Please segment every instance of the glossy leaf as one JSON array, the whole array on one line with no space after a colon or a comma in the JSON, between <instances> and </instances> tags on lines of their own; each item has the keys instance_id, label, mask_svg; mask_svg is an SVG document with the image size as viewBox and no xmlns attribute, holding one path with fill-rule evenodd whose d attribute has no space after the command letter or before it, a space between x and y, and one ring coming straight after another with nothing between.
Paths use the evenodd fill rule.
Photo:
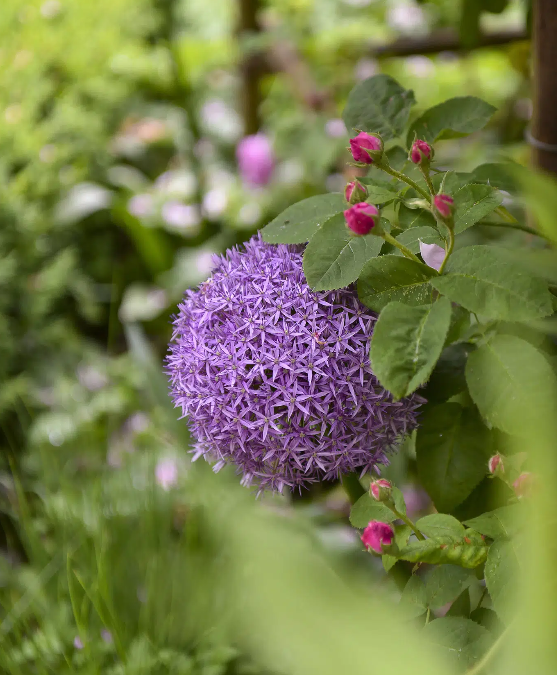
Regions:
<instances>
[{"instance_id":1,"label":"glossy leaf","mask_svg":"<svg viewBox=\"0 0 557 675\"><path fill-rule=\"evenodd\" d=\"M383 73L366 79L354 87L350 93L343 114L343 119L348 130L358 130L380 134L384 141L400 136L407 122L411 107L416 103L413 92L402 87L391 77Z\"/></svg>"},{"instance_id":2,"label":"glossy leaf","mask_svg":"<svg viewBox=\"0 0 557 675\"><path fill-rule=\"evenodd\" d=\"M367 492L353 505L350 514L350 522L355 528L364 529L371 520L377 520L383 522L392 522L396 520L397 516L383 504L374 500Z\"/></svg>"},{"instance_id":3,"label":"glossy leaf","mask_svg":"<svg viewBox=\"0 0 557 675\"><path fill-rule=\"evenodd\" d=\"M417 226L404 231L395 238L408 248L412 252L416 254L420 253L420 242L427 244L435 244L440 246L444 246L444 242L438 232L433 227L425 226ZM404 255L400 251L395 250L394 255L400 256Z\"/></svg>"},{"instance_id":4,"label":"glossy leaf","mask_svg":"<svg viewBox=\"0 0 557 675\"><path fill-rule=\"evenodd\" d=\"M361 302L379 313L388 303L396 301L412 306L423 305L432 302L433 291L429 283L430 278L438 276L437 271L424 264L421 264L407 258L394 255L385 255L375 258L366 263L361 272L358 282L358 295Z\"/></svg>"},{"instance_id":5,"label":"glossy leaf","mask_svg":"<svg viewBox=\"0 0 557 675\"><path fill-rule=\"evenodd\" d=\"M445 138L454 138L466 135L482 129L487 123L496 110L493 106L478 98L471 96L464 96L450 99L429 109L411 125L407 138L407 145L411 145L415 134L421 139L432 142Z\"/></svg>"},{"instance_id":6,"label":"glossy leaf","mask_svg":"<svg viewBox=\"0 0 557 675\"><path fill-rule=\"evenodd\" d=\"M491 545L485 566L485 580L495 609L498 615L506 622L510 621L514 615L516 610L517 588L520 571L520 564L517 550L513 540L499 539Z\"/></svg>"},{"instance_id":7,"label":"glossy leaf","mask_svg":"<svg viewBox=\"0 0 557 675\"><path fill-rule=\"evenodd\" d=\"M426 597L428 606L432 609L437 609L456 599L475 579L475 575L470 570L454 565L441 565L430 572L426 582Z\"/></svg>"},{"instance_id":8,"label":"glossy leaf","mask_svg":"<svg viewBox=\"0 0 557 675\"><path fill-rule=\"evenodd\" d=\"M423 392L424 397L430 402L439 403L446 401L452 397L466 389L465 368L469 354L475 349L475 345L461 342L458 342L445 347L439 359Z\"/></svg>"},{"instance_id":9,"label":"glossy leaf","mask_svg":"<svg viewBox=\"0 0 557 675\"><path fill-rule=\"evenodd\" d=\"M493 639L489 632L482 626L467 618L447 616L431 622L424 627L423 634L425 638L438 646L444 653L446 658L454 663L460 669L468 669L478 662L492 644Z\"/></svg>"},{"instance_id":10,"label":"glossy leaf","mask_svg":"<svg viewBox=\"0 0 557 675\"><path fill-rule=\"evenodd\" d=\"M430 212L422 209L412 209L403 204L400 204L398 212L398 222L401 228L408 229L418 227L430 227L434 230L436 226L435 219Z\"/></svg>"},{"instance_id":11,"label":"glossy leaf","mask_svg":"<svg viewBox=\"0 0 557 675\"><path fill-rule=\"evenodd\" d=\"M394 543L399 548L405 547L412 532L412 529L406 524L394 526L395 532ZM389 571L399 559L394 556L387 554L383 554L382 560L385 571Z\"/></svg>"},{"instance_id":12,"label":"glossy leaf","mask_svg":"<svg viewBox=\"0 0 557 675\"><path fill-rule=\"evenodd\" d=\"M492 437L473 408L465 408L456 403L445 403L440 405L428 407L422 415L416 439L416 451L419 475L422 483L439 511L451 511L466 498L487 472L487 461L491 453Z\"/></svg>"},{"instance_id":13,"label":"glossy leaf","mask_svg":"<svg viewBox=\"0 0 557 675\"><path fill-rule=\"evenodd\" d=\"M516 321L526 321L547 316L553 312L551 295L543 281L532 276L512 263L508 256L502 251L493 247L477 245L458 249L449 260L445 274L432 280L432 285L451 300L471 311L493 319Z\"/></svg>"},{"instance_id":14,"label":"glossy leaf","mask_svg":"<svg viewBox=\"0 0 557 675\"><path fill-rule=\"evenodd\" d=\"M262 231L263 240L269 243L302 244L306 242L333 216L344 211L349 206L341 193L332 193L307 198L289 207L267 225Z\"/></svg>"},{"instance_id":15,"label":"glossy leaf","mask_svg":"<svg viewBox=\"0 0 557 675\"><path fill-rule=\"evenodd\" d=\"M378 255L383 244L383 239L377 235L369 234L362 236L353 236L347 228L343 214L338 214L331 218L314 234L305 250L303 258L303 267L307 282L313 290L331 290L345 287L356 280L360 274L365 263L370 259Z\"/></svg>"},{"instance_id":16,"label":"glossy leaf","mask_svg":"<svg viewBox=\"0 0 557 675\"><path fill-rule=\"evenodd\" d=\"M476 223L495 210L503 202L503 195L496 189L488 185L475 184L471 183L463 186L452 195L455 201L455 234L460 233Z\"/></svg>"},{"instance_id":17,"label":"glossy leaf","mask_svg":"<svg viewBox=\"0 0 557 675\"><path fill-rule=\"evenodd\" d=\"M413 574L407 582L401 596L400 607L410 618L419 616L426 612L427 608L426 588L422 579L417 575Z\"/></svg>"},{"instance_id":18,"label":"glossy leaf","mask_svg":"<svg viewBox=\"0 0 557 675\"><path fill-rule=\"evenodd\" d=\"M475 518L465 521L466 525L480 533L493 539L509 538L516 533L522 520L523 512L521 505L515 504L516 505L505 506L483 514Z\"/></svg>"},{"instance_id":19,"label":"glossy leaf","mask_svg":"<svg viewBox=\"0 0 557 675\"><path fill-rule=\"evenodd\" d=\"M469 356L466 368L466 377L470 394L487 423L500 429L506 433L520 435L528 433L555 415L552 395L555 390L555 377L551 367L541 352L524 340L512 335L495 335L489 342L483 345Z\"/></svg>"},{"instance_id":20,"label":"glossy leaf","mask_svg":"<svg viewBox=\"0 0 557 675\"><path fill-rule=\"evenodd\" d=\"M425 516L421 518L416 522L416 526L422 533L428 537L449 536L460 538L464 536L465 528L457 519L450 515L446 514L437 513Z\"/></svg>"},{"instance_id":21,"label":"glossy leaf","mask_svg":"<svg viewBox=\"0 0 557 675\"><path fill-rule=\"evenodd\" d=\"M472 569L484 563L487 557L488 547L484 544L480 544L473 542L468 543L463 539L457 539L447 536L426 539L422 541L412 541L406 546L398 551L396 555L400 559L415 563L420 562L435 564L451 564Z\"/></svg>"},{"instance_id":22,"label":"glossy leaf","mask_svg":"<svg viewBox=\"0 0 557 675\"><path fill-rule=\"evenodd\" d=\"M397 398L409 395L427 380L441 352L450 321L451 308L447 298L440 298L431 305L411 307L399 302L392 302L383 309L375 326L371 344L370 356L373 371L381 384Z\"/></svg>"}]
</instances>

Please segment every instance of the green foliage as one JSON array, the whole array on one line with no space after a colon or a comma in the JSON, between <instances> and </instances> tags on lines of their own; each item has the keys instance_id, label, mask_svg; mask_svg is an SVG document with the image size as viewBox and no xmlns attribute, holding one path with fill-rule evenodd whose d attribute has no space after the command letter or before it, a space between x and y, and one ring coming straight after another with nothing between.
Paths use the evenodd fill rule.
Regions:
<instances>
[{"instance_id":1,"label":"green foliage","mask_svg":"<svg viewBox=\"0 0 557 675\"><path fill-rule=\"evenodd\" d=\"M428 576L426 584L426 596L427 606L432 609L436 609L440 608L456 599L475 579L474 575L471 571L461 567L453 565L442 565L433 569Z\"/></svg>"},{"instance_id":2,"label":"green foliage","mask_svg":"<svg viewBox=\"0 0 557 675\"><path fill-rule=\"evenodd\" d=\"M512 618L516 610L516 599L518 595L518 590L516 581L520 575L520 561L515 540L499 539L491 545L485 566L485 580L496 611L499 617L507 624Z\"/></svg>"},{"instance_id":3,"label":"green foliage","mask_svg":"<svg viewBox=\"0 0 557 675\"><path fill-rule=\"evenodd\" d=\"M475 410L451 402L429 407L422 417L416 440L417 461L420 478L439 511L451 511L466 498L487 472L487 461L492 452L492 437Z\"/></svg>"},{"instance_id":4,"label":"green foliage","mask_svg":"<svg viewBox=\"0 0 557 675\"><path fill-rule=\"evenodd\" d=\"M349 95L343 116L347 129L376 133L380 134L384 140L399 137L404 129L408 119L411 107L416 103L413 92L402 87L392 78L387 75L377 75L363 81L354 88Z\"/></svg>"},{"instance_id":5,"label":"green foliage","mask_svg":"<svg viewBox=\"0 0 557 675\"><path fill-rule=\"evenodd\" d=\"M492 212L502 203L503 197L497 190L490 186L486 185L480 185L471 183L463 186L454 193L455 207L455 221L454 226L456 234L462 232L484 218Z\"/></svg>"},{"instance_id":6,"label":"green foliage","mask_svg":"<svg viewBox=\"0 0 557 675\"><path fill-rule=\"evenodd\" d=\"M485 562L488 552L488 547L482 542L472 540L469 536L458 538L447 536L440 536L422 540L411 541L407 546L400 549L396 554L399 559L415 563L425 563L441 565L449 564L471 569L478 567Z\"/></svg>"},{"instance_id":7,"label":"green foliage","mask_svg":"<svg viewBox=\"0 0 557 675\"><path fill-rule=\"evenodd\" d=\"M375 327L371 344L370 357L373 370L382 385L392 393L395 398L400 398L411 393L427 380L441 352L449 326L451 311L450 303L443 297L430 305L410 306L397 302L391 302L383 309Z\"/></svg>"},{"instance_id":8,"label":"green foliage","mask_svg":"<svg viewBox=\"0 0 557 675\"><path fill-rule=\"evenodd\" d=\"M475 665L492 643L492 638L487 630L473 621L462 617L451 617L439 618L427 625L424 629L424 633L440 650L448 660L456 664L462 669L468 669Z\"/></svg>"},{"instance_id":9,"label":"green foliage","mask_svg":"<svg viewBox=\"0 0 557 675\"><path fill-rule=\"evenodd\" d=\"M303 263L304 273L309 284L313 290L331 290L345 287L357 280L366 262L379 254L384 240L372 233L364 236L355 236L347 229L343 213L339 214L326 221L323 225L311 238L304 252Z\"/></svg>"}]
</instances>

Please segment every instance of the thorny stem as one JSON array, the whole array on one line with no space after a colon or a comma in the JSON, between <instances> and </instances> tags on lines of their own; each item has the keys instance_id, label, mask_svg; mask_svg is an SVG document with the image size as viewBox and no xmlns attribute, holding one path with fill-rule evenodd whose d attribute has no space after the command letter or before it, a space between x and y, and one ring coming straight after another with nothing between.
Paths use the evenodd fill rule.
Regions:
<instances>
[{"instance_id":1,"label":"thorny stem","mask_svg":"<svg viewBox=\"0 0 557 675\"><path fill-rule=\"evenodd\" d=\"M396 247L402 252L404 256L415 261L416 262L421 263L418 257L412 253L409 249L389 234L389 233L385 232L381 235L386 242Z\"/></svg>"},{"instance_id":2,"label":"thorny stem","mask_svg":"<svg viewBox=\"0 0 557 675\"><path fill-rule=\"evenodd\" d=\"M439 273L442 274L444 270L449 258L453 251L455 241L454 230L452 226L448 228L449 234L449 240L444 259L439 269Z\"/></svg>"},{"instance_id":3,"label":"thorny stem","mask_svg":"<svg viewBox=\"0 0 557 675\"><path fill-rule=\"evenodd\" d=\"M420 169L428 186L430 192L432 197L435 195L435 190L433 185L431 179L429 172L429 168L425 166L421 165L420 164Z\"/></svg>"},{"instance_id":4,"label":"thorny stem","mask_svg":"<svg viewBox=\"0 0 557 675\"><path fill-rule=\"evenodd\" d=\"M416 526L408 517L397 510L394 504L390 504L386 503L389 509L400 519L413 530L418 540L425 540L424 536L419 530Z\"/></svg>"},{"instance_id":5,"label":"thorny stem","mask_svg":"<svg viewBox=\"0 0 557 675\"><path fill-rule=\"evenodd\" d=\"M417 183L407 176L391 167L384 159L383 161L377 164L378 168L406 183L419 193L423 197L430 202L430 195L417 184Z\"/></svg>"},{"instance_id":6,"label":"thorny stem","mask_svg":"<svg viewBox=\"0 0 557 675\"><path fill-rule=\"evenodd\" d=\"M497 652L500 648L511 626L508 626L500 635L488 651L483 657L474 667L467 671L466 671L465 675L479 675L489 663L493 657Z\"/></svg>"}]
</instances>

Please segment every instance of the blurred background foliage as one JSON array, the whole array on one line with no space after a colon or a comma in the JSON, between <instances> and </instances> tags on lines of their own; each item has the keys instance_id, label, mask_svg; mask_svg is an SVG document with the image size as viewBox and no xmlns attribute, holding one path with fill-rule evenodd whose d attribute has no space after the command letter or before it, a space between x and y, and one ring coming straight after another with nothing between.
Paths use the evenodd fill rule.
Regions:
<instances>
[{"instance_id":1,"label":"blurred background foliage","mask_svg":"<svg viewBox=\"0 0 557 675\"><path fill-rule=\"evenodd\" d=\"M274 672L249 641L230 634L223 551L217 528L208 529L204 491L219 491L235 504L252 499L227 472L214 478L207 466L189 467L187 430L166 401L162 361L170 334L169 317L185 289L202 281L211 271L211 255L246 239L289 204L313 194L340 190L354 169L346 166L348 134L339 117L348 93L357 81L384 71L415 91L421 110L461 93L480 96L499 108L493 122L482 134L445 143L437 154L441 166L465 170L503 156L527 162L524 131L531 114L526 2L489 2L478 10L451 0L237 0L4 0L0 14L0 487L0 671L10 673L257 673ZM342 564L365 592L393 595L411 572L404 568L385 577L373 576L377 561L363 554L347 521L348 506L340 490L319 487L301 500L266 496L257 506L294 537L306 536L333 566ZM265 184L251 185L237 169L236 148L243 135L262 132L272 145L272 170ZM387 471L405 489L410 511L427 512L428 500L414 483L411 440ZM458 30L465 20L479 35L509 34L504 45L458 47ZM403 54L417 38L423 52Z\"/></svg>"}]
</instances>

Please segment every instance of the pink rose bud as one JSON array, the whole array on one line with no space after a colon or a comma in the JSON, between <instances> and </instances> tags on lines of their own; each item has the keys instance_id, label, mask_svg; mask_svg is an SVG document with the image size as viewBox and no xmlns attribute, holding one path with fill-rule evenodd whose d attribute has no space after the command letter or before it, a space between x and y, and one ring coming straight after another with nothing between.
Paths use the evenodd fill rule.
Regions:
<instances>
[{"instance_id":1,"label":"pink rose bud","mask_svg":"<svg viewBox=\"0 0 557 675\"><path fill-rule=\"evenodd\" d=\"M411 161L415 164L429 163L429 162L433 157L433 148L426 142L422 140L416 139L413 144L410 153L410 157Z\"/></svg>"},{"instance_id":2,"label":"pink rose bud","mask_svg":"<svg viewBox=\"0 0 557 675\"><path fill-rule=\"evenodd\" d=\"M366 187L362 185L359 181L353 180L346 185L344 194L347 201L352 205L361 202L365 201L368 195L368 191Z\"/></svg>"},{"instance_id":3,"label":"pink rose bud","mask_svg":"<svg viewBox=\"0 0 557 675\"><path fill-rule=\"evenodd\" d=\"M391 525L380 521L370 521L362 534L361 539L364 545L367 549L379 554L383 553L383 546L387 547L392 544L394 536L394 531Z\"/></svg>"},{"instance_id":4,"label":"pink rose bud","mask_svg":"<svg viewBox=\"0 0 557 675\"><path fill-rule=\"evenodd\" d=\"M379 137L361 131L355 138L350 139L350 151L355 161L366 164L371 164L381 158L383 151L383 143Z\"/></svg>"},{"instance_id":5,"label":"pink rose bud","mask_svg":"<svg viewBox=\"0 0 557 675\"><path fill-rule=\"evenodd\" d=\"M388 480L384 479L379 479L371 482L370 487L370 493L373 498L377 501L383 502L389 500L391 496L392 490L392 484Z\"/></svg>"},{"instance_id":6,"label":"pink rose bud","mask_svg":"<svg viewBox=\"0 0 557 675\"><path fill-rule=\"evenodd\" d=\"M344 211L347 226L355 235L364 235L369 233L379 221L379 211L374 205L363 202L352 205L349 209Z\"/></svg>"},{"instance_id":7,"label":"pink rose bud","mask_svg":"<svg viewBox=\"0 0 557 675\"><path fill-rule=\"evenodd\" d=\"M426 244L420 241L420 253L425 263L430 267L439 271L442 263L445 257L445 250L440 246L433 244Z\"/></svg>"},{"instance_id":8,"label":"pink rose bud","mask_svg":"<svg viewBox=\"0 0 557 675\"><path fill-rule=\"evenodd\" d=\"M434 197L433 203L434 205L434 209L437 213L442 219L448 219L452 217L454 201L453 198L448 195L444 194L439 194Z\"/></svg>"},{"instance_id":9,"label":"pink rose bud","mask_svg":"<svg viewBox=\"0 0 557 675\"><path fill-rule=\"evenodd\" d=\"M500 476L504 474L504 463L502 455L498 453L491 457L488 462L488 468L491 474Z\"/></svg>"},{"instance_id":10,"label":"pink rose bud","mask_svg":"<svg viewBox=\"0 0 557 675\"><path fill-rule=\"evenodd\" d=\"M513 487L516 495L519 499L530 496L532 492L534 480L533 475L529 472L523 472L513 483Z\"/></svg>"}]
</instances>

